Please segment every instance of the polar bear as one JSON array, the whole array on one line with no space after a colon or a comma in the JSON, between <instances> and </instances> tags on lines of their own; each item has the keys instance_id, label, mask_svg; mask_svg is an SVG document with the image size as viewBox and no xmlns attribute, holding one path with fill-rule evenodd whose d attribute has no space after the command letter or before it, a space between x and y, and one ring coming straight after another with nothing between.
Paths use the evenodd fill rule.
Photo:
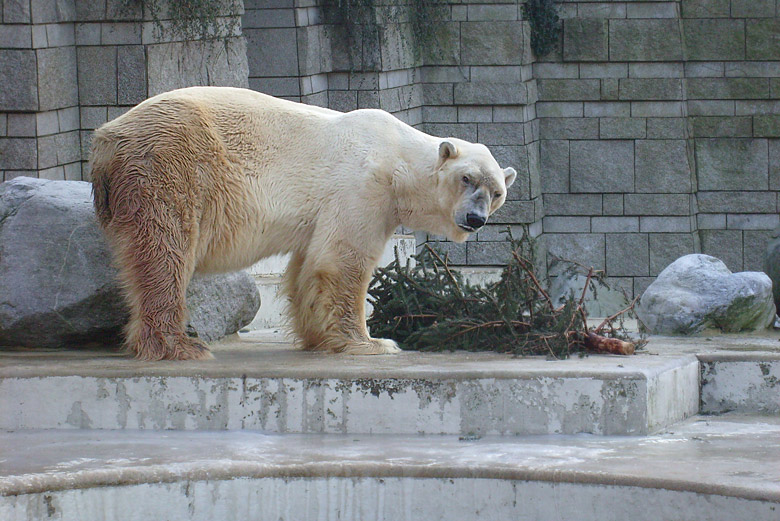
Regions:
<instances>
[{"instance_id":1,"label":"polar bear","mask_svg":"<svg viewBox=\"0 0 780 521\"><path fill-rule=\"evenodd\" d=\"M212 358L206 344L185 334L185 290L194 272L225 272L247 267L272 254L292 254L282 285L287 297L292 329L303 349L358 354L394 353L399 350L394 341L369 337L364 308L369 279L390 236L399 225L443 235L460 243L481 226L503 203L517 172L511 168L502 169L485 146L453 138L436 138L412 128L382 110L363 109L345 113L279 99L250 90L222 87L192 87L156 95L99 128L94 134L91 157L94 204L98 219L112 245L132 316L126 328L126 348L142 360Z\"/></svg>"}]
</instances>

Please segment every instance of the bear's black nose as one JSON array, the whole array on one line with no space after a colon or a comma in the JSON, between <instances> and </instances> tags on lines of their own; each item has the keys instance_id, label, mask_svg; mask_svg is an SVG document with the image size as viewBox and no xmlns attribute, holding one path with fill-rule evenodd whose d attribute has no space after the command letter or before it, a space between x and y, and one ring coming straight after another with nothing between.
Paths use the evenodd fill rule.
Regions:
<instances>
[{"instance_id":1,"label":"bear's black nose","mask_svg":"<svg viewBox=\"0 0 780 521\"><path fill-rule=\"evenodd\" d=\"M466 217L467 224L474 229L478 229L484 225L486 221L486 217L480 215L475 213L468 213Z\"/></svg>"}]
</instances>

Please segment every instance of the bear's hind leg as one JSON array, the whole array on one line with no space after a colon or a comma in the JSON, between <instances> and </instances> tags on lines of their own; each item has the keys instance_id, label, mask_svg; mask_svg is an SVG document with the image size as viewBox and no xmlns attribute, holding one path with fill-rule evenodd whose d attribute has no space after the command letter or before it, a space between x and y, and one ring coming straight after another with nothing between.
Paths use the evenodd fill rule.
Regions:
<instances>
[{"instance_id":1,"label":"bear's hind leg","mask_svg":"<svg viewBox=\"0 0 780 521\"><path fill-rule=\"evenodd\" d=\"M125 289L130 309L130 320L126 328L126 347L140 360L180 360L213 358L205 343L187 335L184 328L187 316L185 294L187 286L194 271L193 240L184 232L181 220L173 216L166 206L156 201L148 207L139 208L134 217L119 223L116 218L110 227L117 249L120 277Z\"/></svg>"}]
</instances>

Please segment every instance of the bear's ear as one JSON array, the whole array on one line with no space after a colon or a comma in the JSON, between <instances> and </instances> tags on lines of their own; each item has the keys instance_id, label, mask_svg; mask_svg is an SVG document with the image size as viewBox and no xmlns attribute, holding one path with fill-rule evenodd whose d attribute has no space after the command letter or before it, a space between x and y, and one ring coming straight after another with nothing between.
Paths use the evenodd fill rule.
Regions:
<instances>
[{"instance_id":1,"label":"bear's ear","mask_svg":"<svg viewBox=\"0 0 780 521\"><path fill-rule=\"evenodd\" d=\"M506 188L508 188L512 185L516 178L517 174L514 168L510 167L504 168L505 184Z\"/></svg>"},{"instance_id":2,"label":"bear's ear","mask_svg":"<svg viewBox=\"0 0 780 521\"><path fill-rule=\"evenodd\" d=\"M458 151L455 145L451 142L445 140L440 143L439 148L439 164L443 163L445 160L454 158L458 156Z\"/></svg>"}]
</instances>

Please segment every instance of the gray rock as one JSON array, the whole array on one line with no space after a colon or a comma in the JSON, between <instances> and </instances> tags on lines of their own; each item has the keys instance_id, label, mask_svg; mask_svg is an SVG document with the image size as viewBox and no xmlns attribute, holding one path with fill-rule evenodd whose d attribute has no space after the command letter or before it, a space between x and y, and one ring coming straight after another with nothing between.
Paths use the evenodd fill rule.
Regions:
<instances>
[{"instance_id":1,"label":"gray rock","mask_svg":"<svg viewBox=\"0 0 780 521\"><path fill-rule=\"evenodd\" d=\"M118 345L128 314L116 277L109 250L94 215L90 184L85 182L55 181L20 177L0 185L0 346L20 346L38 348L87 347L93 345ZM259 296L253 280L247 273L238 273L194 278L187 291L188 306L191 312L191 324L202 340L211 341L232 333L250 322L259 307Z\"/></svg>"},{"instance_id":2,"label":"gray rock","mask_svg":"<svg viewBox=\"0 0 780 521\"><path fill-rule=\"evenodd\" d=\"M723 262L711 256L700 254L692 254L681 257L665 268L643 294L637 309L638 316L651 333L679 335L694 334L709 328L716 328L726 332L733 332L767 328L774 320L775 308L772 298L772 282L766 274L759 272L748 272L732 273Z\"/></svg>"},{"instance_id":3,"label":"gray rock","mask_svg":"<svg viewBox=\"0 0 780 521\"><path fill-rule=\"evenodd\" d=\"M768 242L764 262L764 272L767 273L773 284L773 299L777 310L780 311L780 228L776 228L773 233L773 238Z\"/></svg>"}]
</instances>

